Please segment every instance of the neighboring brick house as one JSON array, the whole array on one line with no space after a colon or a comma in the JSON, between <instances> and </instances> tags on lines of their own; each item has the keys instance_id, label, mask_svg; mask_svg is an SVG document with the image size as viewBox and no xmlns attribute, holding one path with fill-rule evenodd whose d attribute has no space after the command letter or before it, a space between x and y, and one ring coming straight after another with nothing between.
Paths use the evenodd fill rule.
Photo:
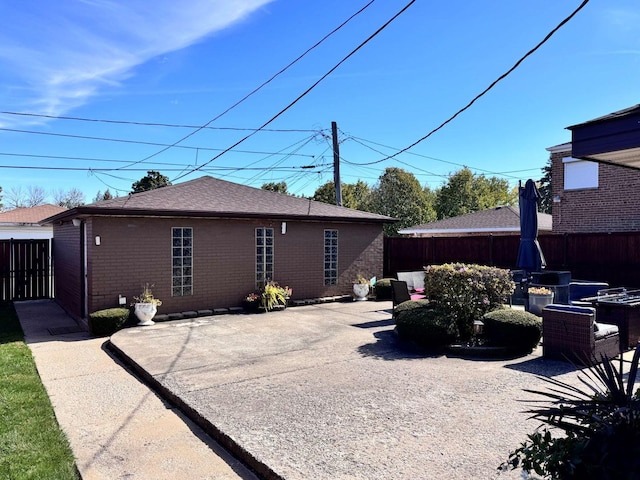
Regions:
<instances>
[{"instance_id":1,"label":"neighboring brick house","mask_svg":"<svg viewBox=\"0 0 640 480\"><path fill-rule=\"evenodd\" d=\"M501 206L420 225L402 229L397 233L420 237L486 235L520 235L520 215L519 208L510 206ZM552 227L552 219L550 214L538 213L538 232L543 233L551 233Z\"/></svg>"},{"instance_id":2,"label":"neighboring brick house","mask_svg":"<svg viewBox=\"0 0 640 480\"><path fill-rule=\"evenodd\" d=\"M158 313L168 313L239 306L244 297L267 278L293 288L293 298L303 299L348 294L357 275L381 276L383 265L383 224L396 220L392 218L245 186L205 176L192 181L75 208L47 219L54 227L54 252L57 301L76 319L85 319L88 313L117 305L121 295L131 301L147 283L153 286L153 294L164 302Z\"/></svg>"},{"instance_id":3,"label":"neighboring brick house","mask_svg":"<svg viewBox=\"0 0 640 480\"><path fill-rule=\"evenodd\" d=\"M548 148L552 163L553 233L621 232L640 231L640 169L626 167L640 164L640 149L634 146L640 143L640 105L568 128L572 131L572 142Z\"/></svg>"}]
</instances>

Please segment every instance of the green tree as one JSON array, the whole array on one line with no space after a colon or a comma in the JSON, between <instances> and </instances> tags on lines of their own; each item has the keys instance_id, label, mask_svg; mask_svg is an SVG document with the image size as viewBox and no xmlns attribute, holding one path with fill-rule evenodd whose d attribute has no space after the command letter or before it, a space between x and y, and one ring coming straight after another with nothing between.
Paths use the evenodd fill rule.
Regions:
<instances>
[{"instance_id":1,"label":"green tree","mask_svg":"<svg viewBox=\"0 0 640 480\"><path fill-rule=\"evenodd\" d=\"M365 211L369 209L369 203L371 191L369 187L365 182L359 180L354 184L350 184L342 183L342 206L353 209L361 210ZM333 181L330 181L317 188L312 198L314 200L336 205L335 192L335 185Z\"/></svg>"},{"instance_id":2,"label":"green tree","mask_svg":"<svg viewBox=\"0 0 640 480\"><path fill-rule=\"evenodd\" d=\"M163 175L156 171L148 171L146 176L137 181L132 184L132 193L137 193L146 191L162 187L171 185L169 178Z\"/></svg>"},{"instance_id":3,"label":"green tree","mask_svg":"<svg viewBox=\"0 0 640 480\"><path fill-rule=\"evenodd\" d=\"M398 223L385 225L384 230L386 235L395 235L399 229L407 227L426 223L435 220L435 212L427 194L413 174L399 168L390 167L380 176L377 185L372 189L371 194L370 210L376 213L390 216L400 219Z\"/></svg>"},{"instance_id":4,"label":"green tree","mask_svg":"<svg viewBox=\"0 0 640 480\"><path fill-rule=\"evenodd\" d=\"M289 194L287 185L285 181L284 181L276 183L272 182L263 184L261 187L264 190L266 190L284 194Z\"/></svg>"},{"instance_id":5,"label":"green tree","mask_svg":"<svg viewBox=\"0 0 640 480\"><path fill-rule=\"evenodd\" d=\"M368 184L361 180L359 180L354 184L343 184L342 190L343 202L343 206L354 209L365 211L369 211L370 207L371 190Z\"/></svg>"},{"instance_id":6,"label":"green tree","mask_svg":"<svg viewBox=\"0 0 640 480\"><path fill-rule=\"evenodd\" d=\"M93 200L94 202L98 202L108 200L114 198L109 189L108 189L103 193L99 190Z\"/></svg>"},{"instance_id":7,"label":"green tree","mask_svg":"<svg viewBox=\"0 0 640 480\"><path fill-rule=\"evenodd\" d=\"M312 197L313 200L335 205L336 204L335 195L335 185L333 181L329 181L317 188Z\"/></svg>"},{"instance_id":8,"label":"green tree","mask_svg":"<svg viewBox=\"0 0 640 480\"><path fill-rule=\"evenodd\" d=\"M494 177L487 178L483 175L474 175L469 168L465 167L449 177L447 183L437 190L435 196L435 208L438 219L453 217L502 205L512 205L517 203L517 189L509 189L508 181Z\"/></svg>"},{"instance_id":9,"label":"green tree","mask_svg":"<svg viewBox=\"0 0 640 480\"><path fill-rule=\"evenodd\" d=\"M553 202L552 195L552 163L549 157L547 164L542 169L543 175L539 182L538 191L541 196L539 206L540 204L540 211L543 213L551 214Z\"/></svg>"}]
</instances>

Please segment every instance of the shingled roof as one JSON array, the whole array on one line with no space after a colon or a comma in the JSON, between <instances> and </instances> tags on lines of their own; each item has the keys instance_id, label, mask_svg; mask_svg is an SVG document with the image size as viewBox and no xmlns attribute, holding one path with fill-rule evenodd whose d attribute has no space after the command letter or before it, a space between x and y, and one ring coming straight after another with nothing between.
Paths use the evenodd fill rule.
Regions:
<instances>
[{"instance_id":1,"label":"shingled roof","mask_svg":"<svg viewBox=\"0 0 640 480\"><path fill-rule=\"evenodd\" d=\"M511 206L503 206L449 218L429 223L399 230L400 234L430 235L463 234L482 233L520 233L520 216L519 209ZM552 216L548 214L538 213L538 231L551 231L552 221Z\"/></svg>"},{"instance_id":2,"label":"shingled roof","mask_svg":"<svg viewBox=\"0 0 640 480\"><path fill-rule=\"evenodd\" d=\"M18 208L0 213L0 223L21 224L37 224L51 216L68 210L64 207L50 204L45 204L31 207Z\"/></svg>"},{"instance_id":3,"label":"shingled roof","mask_svg":"<svg viewBox=\"0 0 640 480\"><path fill-rule=\"evenodd\" d=\"M359 222L370 223L387 223L397 221L390 217L351 209L247 186L218 179L208 176L204 176L197 179L169 186L78 207L47 219L48 223L70 217L74 218L93 215L124 216L131 215L224 218L264 218Z\"/></svg>"}]
</instances>

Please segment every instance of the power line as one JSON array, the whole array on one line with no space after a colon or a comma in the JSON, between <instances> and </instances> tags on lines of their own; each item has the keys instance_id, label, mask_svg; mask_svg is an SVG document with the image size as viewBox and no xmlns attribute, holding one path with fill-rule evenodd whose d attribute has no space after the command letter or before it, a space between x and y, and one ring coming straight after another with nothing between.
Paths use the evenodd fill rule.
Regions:
<instances>
[{"instance_id":1,"label":"power line","mask_svg":"<svg viewBox=\"0 0 640 480\"><path fill-rule=\"evenodd\" d=\"M406 152L408 154L448 164L464 168L468 168L472 170L494 175L498 175L515 179L520 179L518 178L507 174L511 173L516 173L520 171L510 172L497 172L481 168L459 163L449 161L413 152ZM369 146L362 142L367 142L376 145L394 150L398 150L398 154L402 152L396 148L361 138L351 136L346 139L350 139L366 148L368 148L377 153L385 155L384 153ZM399 163L418 170L437 176L448 178L448 175L440 175L423 170L409 163L400 161L392 155L393 156L387 157L394 160ZM365 166L380 163L380 161L374 161L372 162L357 163L353 162L346 162L355 166ZM520 170L524 172L528 170Z\"/></svg>"},{"instance_id":2,"label":"power line","mask_svg":"<svg viewBox=\"0 0 640 480\"><path fill-rule=\"evenodd\" d=\"M407 4L390 19L377 30L361 43L312 85L289 104L261 126L260 130L274 121L298 102L341 65L381 32L412 5L417 0L412 0ZM212 158L203 165L207 165L242 143L258 132L253 132L240 140L222 152ZM190 171L175 178L174 181L192 173L200 169L201 166Z\"/></svg>"},{"instance_id":3,"label":"power line","mask_svg":"<svg viewBox=\"0 0 640 480\"><path fill-rule=\"evenodd\" d=\"M376 0L371 0L364 6L324 37L271 77L232 105L202 126L196 129L172 144L151 155L144 158L135 163L144 162L178 144L192 136L223 116L236 107L245 101L264 87L270 83L276 78L283 73L336 32L371 5ZM257 132L255 132L248 136L251 136ZM264 124L260 131L265 126Z\"/></svg>"},{"instance_id":4,"label":"power line","mask_svg":"<svg viewBox=\"0 0 640 480\"><path fill-rule=\"evenodd\" d=\"M70 120L87 122L145 126L179 128L187 128L192 129L197 128L213 130L230 131L250 131L257 130L254 128L226 127L213 127L209 126L203 127L196 125L175 124L163 123L145 122L122 120L98 119L80 117L60 116L22 112L0 111L0 114L34 117L61 120ZM263 129L263 131L268 132L295 133L314 133L316 130L306 129Z\"/></svg>"},{"instance_id":5,"label":"power line","mask_svg":"<svg viewBox=\"0 0 640 480\"><path fill-rule=\"evenodd\" d=\"M0 131L6 131L16 133L23 133L37 135L43 135L88 140L99 141L103 141L123 143L156 146L173 146L168 144L135 140L122 139L106 137L99 137L80 135L66 134L50 132L43 132L28 130L24 130L4 128L0 128ZM177 148L193 150L214 151L222 151L222 149L203 147L176 145L172 145ZM272 155L277 154L272 152L251 151L239 150L234 150L235 153L257 154L264 155ZM314 155L304 154L294 154L298 156L314 158ZM258 129L254 130L254 132L261 131ZM225 154L229 149L223 151ZM140 162L132 162L134 164Z\"/></svg>"},{"instance_id":6,"label":"power line","mask_svg":"<svg viewBox=\"0 0 640 480\"><path fill-rule=\"evenodd\" d=\"M569 16L564 19L539 42L535 47L530 50L523 56L508 70L494 81L484 90L475 97L466 105L438 126L422 137L408 146L391 155L372 163L379 163L394 158L398 155L407 151L419 144L444 127L462 113L468 109L479 99L491 90L497 84L513 72L527 58L535 52L553 36L556 32L573 18L591 0L584 0Z\"/></svg>"}]
</instances>

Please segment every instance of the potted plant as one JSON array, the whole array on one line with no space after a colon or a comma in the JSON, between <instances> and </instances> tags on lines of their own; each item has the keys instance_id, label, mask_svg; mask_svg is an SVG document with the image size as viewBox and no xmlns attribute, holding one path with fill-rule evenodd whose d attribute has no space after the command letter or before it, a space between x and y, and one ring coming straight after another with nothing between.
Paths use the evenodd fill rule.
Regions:
<instances>
[{"instance_id":1,"label":"potted plant","mask_svg":"<svg viewBox=\"0 0 640 480\"><path fill-rule=\"evenodd\" d=\"M554 293L551 289L544 287L529 287L528 292L529 300L528 304L529 306L528 311L536 315L541 316L543 308L548 305L552 303L554 298Z\"/></svg>"},{"instance_id":2,"label":"potted plant","mask_svg":"<svg viewBox=\"0 0 640 480\"><path fill-rule=\"evenodd\" d=\"M370 287L370 281L363 276L360 273L356 279L353 283L353 291L356 298L354 299L357 301L363 301L367 300L367 297L369 293Z\"/></svg>"},{"instance_id":3,"label":"potted plant","mask_svg":"<svg viewBox=\"0 0 640 480\"><path fill-rule=\"evenodd\" d=\"M284 309L286 306L288 298L289 298L292 290L287 287L280 287L277 282L267 282L264 286L261 292L261 298L260 307L267 311L275 309Z\"/></svg>"},{"instance_id":4,"label":"potted plant","mask_svg":"<svg viewBox=\"0 0 640 480\"><path fill-rule=\"evenodd\" d=\"M247 311L251 312L255 312L259 309L261 302L261 293L252 292L243 299L242 304L243 308Z\"/></svg>"},{"instance_id":5,"label":"potted plant","mask_svg":"<svg viewBox=\"0 0 640 480\"><path fill-rule=\"evenodd\" d=\"M144 326L153 325L155 322L151 319L156 315L158 306L162 305L162 301L154 297L150 286L147 283L143 288L143 290L140 296L135 296L133 305L134 307L134 312L139 321L137 325Z\"/></svg>"}]
</instances>

